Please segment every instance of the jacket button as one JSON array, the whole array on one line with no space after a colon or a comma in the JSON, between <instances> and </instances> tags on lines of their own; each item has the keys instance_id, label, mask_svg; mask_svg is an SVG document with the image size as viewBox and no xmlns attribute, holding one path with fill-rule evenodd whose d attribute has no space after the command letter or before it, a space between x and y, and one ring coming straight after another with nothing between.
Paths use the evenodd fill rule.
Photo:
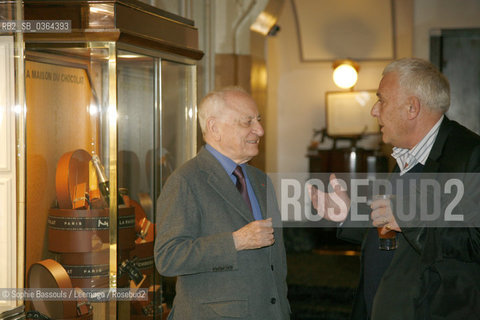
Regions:
<instances>
[{"instance_id":1,"label":"jacket button","mask_svg":"<svg viewBox=\"0 0 480 320\"><path fill-rule=\"evenodd\" d=\"M276 302L276 298L271 298L271 304L275 304Z\"/></svg>"},{"instance_id":2,"label":"jacket button","mask_svg":"<svg viewBox=\"0 0 480 320\"><path fill-rule=\"evenodd\" d=\"M273 272L274 268L274 267L275 266L271 265L271 269Z\"/></svg>"}]
</instances>

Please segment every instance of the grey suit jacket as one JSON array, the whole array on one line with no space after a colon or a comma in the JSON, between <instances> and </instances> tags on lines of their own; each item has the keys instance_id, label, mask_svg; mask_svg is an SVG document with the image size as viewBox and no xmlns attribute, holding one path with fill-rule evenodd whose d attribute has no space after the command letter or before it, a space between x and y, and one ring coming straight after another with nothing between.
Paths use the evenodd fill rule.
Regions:
<instances>
[{"instance_id":1,"label":"grey suit jacket","mask_svg":"<svg viewBox=\"0 0 480 320\"><path fill-rule=\"evenodd\" d=\"M176 295L169 319L191 320L196 319L288 319L290 311L287 296L286 273L286 258L281 229L275 229L275 244L269 247L253 250L236 251L231 233L253 221L253 215L223 167L206 149L202 148L198 155L178 169L170 176L160 195L157 213L157 233L155 245L155 263L160 274L167 276L177 276ZM264 173L253 167L247 165L247 172L262 212L264 218L272 217L276 226L280 225L280 215L272 184Z\"/></svg>"}]
</instances>

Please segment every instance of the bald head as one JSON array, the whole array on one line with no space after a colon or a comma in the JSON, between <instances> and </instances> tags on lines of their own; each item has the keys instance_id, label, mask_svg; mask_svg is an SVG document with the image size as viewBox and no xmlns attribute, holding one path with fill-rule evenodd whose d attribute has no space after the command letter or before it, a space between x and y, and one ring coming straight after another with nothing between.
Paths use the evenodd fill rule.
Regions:
<instances>
[{"instance_id":1,"label":"bald head","mask_svg":"<svg viewBox=\"0 0 480 320\"><path fill-rule=\"evenodd\" d=\"M198 109L199 122L203 133L204 140L218 151L231 159L238 164L246 162L258 154L258 145L260 138L264 133L263 128L260 123L260 119L257 106L252 97L244 90L238 87L227 87L227 88L209 93L201 102Z\"/></svg>"},{"instance_id":2,"label":"bald head","mask_svg":"<svg viewBox=\"0 0 480 320\"><path fill-rule=\"evenodd\" d=\"M232 103L232 98L241 95L249 97L248 93L244 89L240 87L227 87L217 91L213 91L207 94L202 100L199 105L198 109L198 113L199 123L204 137L206 133L206 122L208 118L215 117L222 117L226 111L226 109L230 107Z\"/></svg>"}]
</instances>

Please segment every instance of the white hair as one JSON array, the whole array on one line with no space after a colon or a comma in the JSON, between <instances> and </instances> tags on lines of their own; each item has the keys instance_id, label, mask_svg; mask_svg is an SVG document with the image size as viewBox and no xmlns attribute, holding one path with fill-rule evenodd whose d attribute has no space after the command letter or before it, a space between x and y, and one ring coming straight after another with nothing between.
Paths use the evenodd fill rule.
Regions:
<instances>
[{"instance_id":1,"label":"white hair","mask_svg":"<svg viewBox=\"0 0 480 320\"><path fill-rule=\"evenodd\" d=\"M395 61L386 66L382 75L392 72L397 72L400 87L407 90L407 92L414 95L419 99L421 104L426 106L434 111L439 111L443 113L447 112L450 105L450 88L448 80L435 66L426 60L415 58L404 58Z\"/></svg>"}]
</instances>

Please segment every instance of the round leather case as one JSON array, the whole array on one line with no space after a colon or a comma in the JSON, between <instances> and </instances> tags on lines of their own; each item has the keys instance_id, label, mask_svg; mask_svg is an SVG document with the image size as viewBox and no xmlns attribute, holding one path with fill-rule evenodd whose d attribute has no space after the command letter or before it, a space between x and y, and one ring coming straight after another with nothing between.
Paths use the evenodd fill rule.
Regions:
<instances>
[{"instance_id":1,"label":"round leather case","mask_svg":"<svg viewBox=\"0 0 480 320\"><path fill-rule=\"evenodd\" d=\"M88 252L100 249L103 244L109 244L109 224L108 209L75 210L71 209L49 209L49 214L47 222L49 239L48 244L48 249L53 252L66 253L71 253Z\"/></svg>"},{"instance_id":2,"label":"round leather case","mask_svg":"<svg viewBox=\"0 0 480 320\"><path fill-rule=\"evenodd\" d=\"M58 162L56 172L56 193L59 207L63 209L71 209L74 201L77 196L75 191L78 186L84 185L85 189L84 191L88 193L89 172L89 162L91 159L91 155L86 151L82 149L79 149L63 154Z\"/></svg>"},{"instance_id":3,"label":"round leather case","mask_svg":"<svg viewBox=\"0 0 480 320\"><path fill-rule=\"evenodd\" d=\"M82 253L65 253L59 254L58 259L69 275L73 286L80 288L107 288L109 285L109 248L94 252ZM128 259L130 251L119 251L119 255L117 261L119 265L125 260ZM120 287L127 285L129 278L125 275L117 279L117 286Z\"/></svg>"},{"instance_id":4,"label":"round leather case","mask_svg":"<svg viewBox=\"0 0 480 320\"><path fill-rule=\"evenodd\" d=\"M118 246L120 250L132 250L135 246L136 233L135 230L135 207L127 207L119 206L118 211Z\"/></svg>"},{"instance_id":5,"label":"round leather case","mask_svg":"<svg viewBox=\"0 0 480 320\"><path fill-rule=\"evenodd\" d=\"M53 252L64 253L84 253L98 250L105 244L109 244L109 226L110 222L108 209L93 209L83 210L79 209L75 210L71 209L55 209L50 209L47 223L49 239L48 244L48 249ZM135 216L133 207L123 207L118 209L118 246L120 250L133 249L135 244Z\"/></svg>"},{"instance_id":6,"label":"round leather case","mask_svg":"<svg viewBox=\"0 0 480 320\"><path fill-rule=\"evenodd\" d=\"M58 256L59 261L70 276L73 287L84 288L107 288L109 285L109 250L107 249L96 252L80 253L63 253Z\"/></svg>"},{"instance_id":7,"label":"round leather case","mask_svg":"<svg viewBox=\"0 0 480 320\"><path fill-rule=\"evenodd\" d=\"M56 261L49 259L32 264L28 272L28 288L47 288L72 289L72 284L70 278L63 266ZM75 318L77 314L76 308L77 302L65 300L61 301L37 300L32 300L33 308L37 311L48 316L53 319Z\"/></svg>"}]
</instances>

